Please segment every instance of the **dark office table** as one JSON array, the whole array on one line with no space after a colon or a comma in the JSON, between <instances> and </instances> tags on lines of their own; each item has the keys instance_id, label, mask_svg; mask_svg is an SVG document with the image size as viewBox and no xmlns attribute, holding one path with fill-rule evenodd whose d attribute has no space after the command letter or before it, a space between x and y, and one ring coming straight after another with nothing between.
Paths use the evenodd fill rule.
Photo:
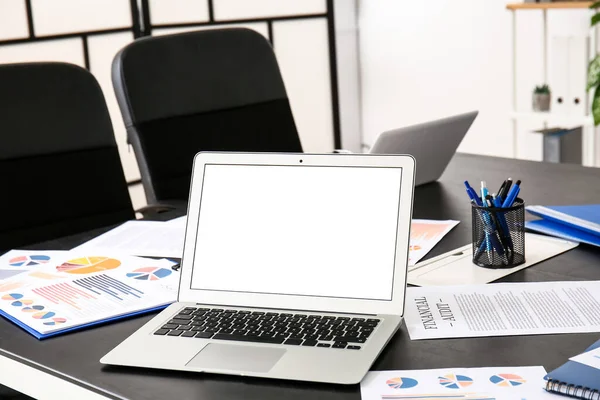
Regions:
<instances>
[{"instance_id":1,"label":"dark office table","mask_svg":"<svg viewBox=\"0 0 600 400\"><path fill-rule=\"evenodd\" d=\"M196 400L202 399L360 399L359 385L344 386L202 374L103 366L97 360L150 319L153 314L41 341L37 340L8 321L0 320L0 354L68 380L111 398ZM528 204L590 204L600 202L600 169L457 154L439 182L418 187L415 192L414 218L455 219L461 221L427 257L438 255L470 242L470 207L463 186L465 178L473 184L485 179L493 189L509 176L523 181L521 195ZM580 352L599 338L600 334L577 334L476 338L411 341L404 325L373 365L372 370L423 369L455 367L514 366L542 365L549 371L562 364L567 358ZM502 282L520 282L600 280L600 249L580 245L576 249L534 266L503 278ZM68 248L90 238L90 234L51 242L46 246Z\"/></svg>"}]
</instances>

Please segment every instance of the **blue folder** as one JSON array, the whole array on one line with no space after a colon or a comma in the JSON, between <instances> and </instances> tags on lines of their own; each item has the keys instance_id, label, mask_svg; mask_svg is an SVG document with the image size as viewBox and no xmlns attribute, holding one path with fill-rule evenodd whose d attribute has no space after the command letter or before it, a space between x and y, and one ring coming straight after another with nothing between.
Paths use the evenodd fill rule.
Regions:
<instances>
[{"instance_id":1,"label":"blue folder","mask_svg":"<svg viewBox=\"0 0 600 400\"><path fill-rule=\"evenodd\" d=\"M581 230L592 235L600 236L600 204L594 204L590 205L579 205L557 206L527 206L526 209L528 212L541 218L573 228Z\"/></svg>"},{"instance_id":2,"label":"blue folder","mask_svg":"<svg viewBox=\"0 0 600 400\"><path fill-rule=\"evenodd\" d=\"M149 313L156 311L160 311L169 305L163 305L152 308L129 313L92 322L63 329L53 332L45 334L39 332L4 311L0 310L0 316L4 317L29 333L38 339L45 339L69 332L76 331L103 324Z\"/></svg>"},{"instance_id":3,"label":"blue folder","mask_svg":"<svg viewBox=\"0 0 600 400\"><path fill-rule=\"evenodd\" d=\"M570 226L554 222L550 220L542 219L541 220L529 221L525 221L525 227L530 230L580 243L584 243L600 247L600 236L595 235L579 229L573 228Z\"/></svg>"},{"instance_id":4,"label":"blue folder","mask_svg":"<svg viewBox=\"0 0 600 400\"><path fill-rule=\"evenodd\" d=\"M547 386L547 390L564 394L564 390L570 385L572 390L577 387L583 388L587 388L587 395L573 396L571 397L586 399L597 398L591 397L590 393L596 393L600 392L600 370L578 362L569 360L564 364L546 375L544 379L550 383ZM600 339L584 351L587 352L600 347ZM554 385L554 390L551 389Z\"/></svg>"}]
</instances>

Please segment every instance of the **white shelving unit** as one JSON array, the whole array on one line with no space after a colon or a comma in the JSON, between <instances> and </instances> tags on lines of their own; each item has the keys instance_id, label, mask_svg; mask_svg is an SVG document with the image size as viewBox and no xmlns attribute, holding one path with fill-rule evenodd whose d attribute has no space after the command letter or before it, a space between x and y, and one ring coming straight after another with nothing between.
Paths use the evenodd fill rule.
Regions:
<instances>
[{"instance_id":1,"label":"white shelving unit","mask_svg":"<svg viewBox=\"0 0 600 400\"><path fill-rule=\"evenodd\" d=\"M509 4L505 7L512 12L512 61L513 83L512 106L513 110L510 115L513 129L513 155L516 159L518 152L518 139L517 122L521 120L532 121L541 125L546 128L549 123L560 124L567 128L581 126L583 135L582 142L582 164L588 166L596 166L596 129L590 112L591 106L591 95L587 92L584 101L586 115L572 115L553 112L543 112L523 111L517 109L517 12L524 10L537 10L542 12L543 22L543 82L548 83L548 10L589 9L592 1L561 1L548 3L519 3ZM593 27L589 36L587 58L592 59L596 53L596 31Z\"/></svg>"}]
</instances>

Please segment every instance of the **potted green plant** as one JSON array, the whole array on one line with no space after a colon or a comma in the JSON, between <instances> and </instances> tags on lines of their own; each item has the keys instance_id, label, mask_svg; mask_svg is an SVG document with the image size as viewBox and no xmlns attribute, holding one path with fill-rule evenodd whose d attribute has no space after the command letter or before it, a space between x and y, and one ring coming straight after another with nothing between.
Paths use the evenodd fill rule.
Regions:
<instances>
[{"instance_id":1,"label":"potted green plant","mask_svg":"<svg viewBox=\"0 0 600 400\"><path fill-rule=\"evenodd\" d=\"M551 93L548 84L544 84L540 86L536 86L533 93L532 102L532 106L534 111L549 111L550 109L551 97Z\"/></svg>"},{"instance_id":2,"label":"potted green plant","mask_svg":"<svg viewBox=\"0 0 600 400\"><path fill-rule=\"evenodd\" d=\"M600 124L600 90L598 90L600 83L600 55L596 55L594 59L589 64L587 78L587 91L594 90L592 104L592 112L594 123L596 126ZM597 11L600 6L600 1L596 1L589 7L595 10L596 12L591 18L591 26L594 26L600 22L600 13Z\"/></svg>"}]
</instances>

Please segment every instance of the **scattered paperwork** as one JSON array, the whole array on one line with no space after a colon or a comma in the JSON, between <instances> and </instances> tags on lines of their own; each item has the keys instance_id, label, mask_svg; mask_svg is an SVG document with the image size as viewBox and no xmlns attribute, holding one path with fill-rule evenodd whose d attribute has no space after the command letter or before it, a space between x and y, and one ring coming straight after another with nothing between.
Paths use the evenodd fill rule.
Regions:
<instances>
[{"instance_id":1,"label":"scattered paperwork","mask_svg":"<svg viewBox=\"0 0 600 400\"><path fill-rule=\"evenodd\" d=\"M516 283L500 283L489 285L411 287L407 289L405 313L405 321L412 340L446 338L480 337L518 335L600 332L600 281L568 282Z\"/></svg>"},{"instance_id":2,"label":"scattered paperwork","mask_svg":"<svg viewBox=\"0 0 600 400\"><path fill-rule=\"evenodd\" d=\"M554 395L547 393L543 388L546 371L541 365L532 367L499 367L477 368L457 368L422 370L388 371L372 371L367 373L361 384L361 400L389 400L393 399L414 400L460 399L465 400L515 400L534 399L538 400L555 399Z\"/></svg>"},{"instance_id":3,"label":"scattered paperwork","mask_svg":"<svg viewBox=\"0 0 600 400\"><path fill-rule=\"evenodd\" d=\"M433 249L436 244L451 230L459 223L459 221L451 220L440 221L434 220L412 219L411 230L409 260L409 265L414 265Z\"/></svg>"},{"instance_id":4,"label":"scattered paperwork","mask_svg":"<svg viewBox=\"0 0 600 400\"><path fill-rule=\"evenodd\" d=\"M0 272L5 279L0 280L0 314L38 338L43 338L78 328L166 306L176 300L179 281L179 274L171 268L175 263L165 259L156 260L112 253L87 253L71 251L29 251L13 250L0 257Z\"/></svg>"},{"instance_id":5,"label":"scattered paperwork","mask_svg":"<svg viewBox=\"0 0 600 400\"><path fill-rule=\"evenodd\" d=\"M90 253L113 252L138 256L161 257L169 257L182 258L185 230L185 224L177 223L150 221L128 221L121 225L73 249L73 250Z\"/></svg>"},{"instance_id":6,"label":"scattered paperwork","mask_svg":"<svg viewBox=\"0 0 600 400\"><path fill-rule=\"evenodd\" d=\"M180 258L183 248L187 216L183 216L165 222L143 221L130 221L106 233L79 246L74 250L117 250L128 254L142 256L175 257ZM460 222L453 220L435 220L413 219L411 227L410 249L409 256L409 265L413 265L423 258L450 231Z\"/></svg>"}]
</instances>

